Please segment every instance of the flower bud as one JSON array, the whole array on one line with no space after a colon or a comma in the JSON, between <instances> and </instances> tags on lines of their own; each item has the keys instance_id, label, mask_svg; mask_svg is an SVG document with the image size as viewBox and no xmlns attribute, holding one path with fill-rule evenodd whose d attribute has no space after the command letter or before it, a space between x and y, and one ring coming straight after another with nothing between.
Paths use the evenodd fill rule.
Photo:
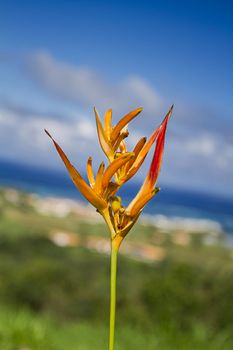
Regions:
<instances>
[{"instance_id":1,"label":"flower bud","mask_svg":"<svg viewBox=\"0 0 233 350\"><path fill-rule=\"evenodd\" d=\"M121 203L122 201L120 197L119 196L115 196L113 199L112 204L112 209L114 213L118 212L121 208Z\"/></svg>"}]
</instances>

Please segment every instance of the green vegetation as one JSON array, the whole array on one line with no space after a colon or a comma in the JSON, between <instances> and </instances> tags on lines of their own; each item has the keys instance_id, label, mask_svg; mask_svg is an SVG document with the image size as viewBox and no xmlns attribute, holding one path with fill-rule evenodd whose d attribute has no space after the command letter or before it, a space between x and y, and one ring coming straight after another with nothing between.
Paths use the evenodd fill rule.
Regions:
<instances>
[{"instance_id":1,"label":"green vegetation","mask_svg":"<svg viewBox=\"0 0 233 350\"><path fill-rule=\"evenodd\" d=\"M24 349L43 350L62 350L66 349L73 350L88 350L93 349L98 350L102 350L106 348L108 331L106 327L92 323L83 322L69 323L62 323L50 318L36 315L28 311L23 311L17 312L9 310L1 313L0 320L0 348L6 350ZM116 346L116 350L127 349L141 350L142 348L149 350L189 350L193 349L204 350L223 350L232 348L232 344L229 339L229 335L226 331L214 336L207 332L205 327L197 325L192 333L177 333L177 331L169 327L161 328L155 328L153 332L146 332L134 327L128 325L124 327L118 327L117 332L118 336Z\"/></svg>"},{"instance_id":2,"label":"green vegetation","mask_svg":"<svg viewBox=\"0 0 233 350\"><path fill-rule=\"evenodd\" d=\"M26 195L20 194L17 202L7 201L2 190L0 198L0 350L49 350L76 349L80 350L103 349L107 346L109 295L109 256L87 248L84 244L80 245L60 247L54 244L49 237L52 230L63 230L80 236L81 242L85 243L85 237L105 234L104 225L86 223L72 213L63 218L41 215L29 204ZM200 241L194 240L188 245L177 245L167 233L161 241L161 234L152 227L139 226L129 237L128 243L140 242L155 247L159 246L166 253L161 259L150 262L136 260L123 255L119 256L118 285L117 342L116 350L125 349L172 350L233 349L233 303L232 299L233 281L232 250L220 245L205 246Z\"/></svg>"}]
</instances>

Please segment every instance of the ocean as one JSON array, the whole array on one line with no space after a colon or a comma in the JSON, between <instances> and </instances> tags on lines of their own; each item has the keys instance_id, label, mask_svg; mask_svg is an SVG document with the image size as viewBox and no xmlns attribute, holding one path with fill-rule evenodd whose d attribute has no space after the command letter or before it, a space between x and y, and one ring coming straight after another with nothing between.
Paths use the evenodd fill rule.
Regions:
<instances>
[{"instance_id":1,"label":"ocean","mask_svg":"<svg viewBox=\"0 0 233 350\"><path fill-rule=\"evenodd\" d=\"M233 200L222 197L204 193L177 189L169 187L164 184L161 191L155 197L144 209L144 213L150 216L185 219L189 218L195 220L207 220L211 222L215 222L220 224L224 232L229 233L229 241L233 242ZM11 187L25 191L32 192L45 196L51 196L64 197L81 200L81 196L64 171L64 173L33 168L25 165L12 163L5 161L0 161L0 186L4 186ZM121 190L120 195L128 202L136 193L140 185L128 182Z\"/></svg>"}]
</instances>

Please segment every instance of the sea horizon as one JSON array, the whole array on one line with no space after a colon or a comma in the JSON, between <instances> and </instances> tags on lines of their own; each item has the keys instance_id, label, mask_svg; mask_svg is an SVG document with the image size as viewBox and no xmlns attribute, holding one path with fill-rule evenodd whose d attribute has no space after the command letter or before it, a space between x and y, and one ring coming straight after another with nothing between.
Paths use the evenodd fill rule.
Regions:
<instances>
[{"instance_id":1,"label":"sea horizon","mask_svg":"<svg viewBox=\"0 0 233 350\"><path fill-rule=\"evenodd\" d=\"M161 191L156 196L145 208L143 211L146 217L169 218L173 220L180 219L190 219L195 221L206 220L211 222L220 224L224 232L230 235L229 239L232 241L233 233L233 200L212 194L203 193L185 189L173 188L164 184ZM83 198L72 183L66 174L43 169L38 169L28 166L7 161L0 161L0 187L9 187L28 192L32 192L42 196L49 196L76 199L84 202ZM137 191L140 185L136 183L129 183L124 190L119 192L127 204Z\"/></svg>"}]
</instances>

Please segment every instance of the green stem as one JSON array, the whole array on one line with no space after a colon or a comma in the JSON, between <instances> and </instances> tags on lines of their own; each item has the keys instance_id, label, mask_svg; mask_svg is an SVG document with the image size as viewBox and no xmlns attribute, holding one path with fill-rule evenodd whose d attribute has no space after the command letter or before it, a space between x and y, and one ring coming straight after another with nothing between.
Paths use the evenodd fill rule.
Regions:
<instances>
[{"instance_id":1,"label":"green stem","mask_svg":"<svg viewBox=\"0 0 233 350\"><path fill-rule=\"evenodd\" d=\"M116 286L117 266L118 248L114 243L114 241L112 241L111 250L111 268L110 289L110 316L109 337L109 350L114 350L114 344L115 328L115 324L116 304Z\"/></svg>"}]
</instances>

